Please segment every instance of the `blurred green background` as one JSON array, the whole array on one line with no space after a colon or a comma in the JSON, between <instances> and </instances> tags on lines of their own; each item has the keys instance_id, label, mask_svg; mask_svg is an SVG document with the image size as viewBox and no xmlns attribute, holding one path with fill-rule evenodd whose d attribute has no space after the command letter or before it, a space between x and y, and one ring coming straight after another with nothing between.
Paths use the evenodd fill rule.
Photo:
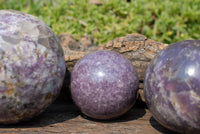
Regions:
<instances>
[{"instance_id":1,"label":"blurred green background","mask_svg":"<svg viewBox=\"0 0 200 134\"><path fill-rule=\"evenodd\" d=\"M149 38L162 42L167 43L173 43L187 39L200 39L200 0L132 0L130 3L125 0L100 0L100 5L92 4L87 0L0 0L0 9L12 9L17 10L31 14L36 16L43 20L46 24L50 26L55 33L58 34L65 32L72 34L77 40L84 35L94 38L95 44L104 44L108 41L113 39L117 37L123 36L129 33L139 33L143 34Z\"/></svg>"}]
</instances>

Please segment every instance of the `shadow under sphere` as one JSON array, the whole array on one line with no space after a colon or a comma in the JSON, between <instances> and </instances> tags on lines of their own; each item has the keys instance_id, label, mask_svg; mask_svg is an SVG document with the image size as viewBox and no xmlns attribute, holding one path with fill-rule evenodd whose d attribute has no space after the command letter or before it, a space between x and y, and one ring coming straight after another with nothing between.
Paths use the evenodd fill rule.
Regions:
<instances>
[{"instance_id":1,"label":"shadow under sphere","mask_svg":"<svg viewBox=\"0 0 200 134\"><path fill-rule=\"evenodd\" d=\"M129 111L122 115L116 118L111 119L107 120L100 120L91 118L87 116L82 113L81 114L82 117L91 121L105 123L114 123L125 122L133 120L136 120L144 116L146 112L145 110L146 106L145 103L139 100L137 100L135 104Z\"/></svg>"},{"instance_id":2,"label":"shadow under sphere","mask_svg":"<svg viewBox=\"0 0 200 134\"><path fill-rule=\"evenodd\" d=\"M63 122L74 118L78 116L80 113L77 107L73 104L58 103L54 102L56 103L51 104L43 113L27 121L23 121L16 124L0 124L0 128L30 128L39 127L43 127L54 124Z\"/></svg>"},{"instance_id":3,"label":"shadow under sphere","mask_svg":"<svg viewBox=\"0 0 200 134\"><path fill-rule=\"evenodd\" d=\"M152 117L151 117L149 121L150 121L151 126L160 132L162 132L164 134L179 134L179 133L172 131L164 127L160 124Z\"/></svg>"}]
</instances>

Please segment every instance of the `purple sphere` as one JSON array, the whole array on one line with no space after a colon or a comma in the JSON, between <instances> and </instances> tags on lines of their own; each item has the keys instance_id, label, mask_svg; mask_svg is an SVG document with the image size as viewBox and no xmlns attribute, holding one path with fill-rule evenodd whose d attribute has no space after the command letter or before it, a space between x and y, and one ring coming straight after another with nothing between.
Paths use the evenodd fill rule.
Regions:
<instances>
[{"instance_id":1,"label":"purple sphere","mask_svg":"<svg viewBox=\"0 0 200 134\"><path fill-rule=\"evenodd\" d=\"M103 51L98 51L90 54L86 56L80 60L78 62L75 66L71 74L71 90L72 98L76 104L81 110L85 114L90 117L97 119L109 119L117 117L125 113L132 107L135 102L138 88L138 79L136 71L130 61L129 62L126 58L119 54L111 51L107 51L101 50Z\"/></svg>"},{"instance_id":2,"label":"purple sphere","mask_svg":"<svg viewBox=\"0 0 200 134\"><path fill-rule=\"evenodd\" d=\"M14 123L18 122L22 120L26 120L42 112L55 98L58 94L62 85L64 77L66 67L61 48L54 34L48 26L37 18L35 17L21 12L9 10L0 10L0 123Z\"/></svg>"},{"instance_id":3,"label":"purple sphere","mask_svg":"<svg viewBox=\"0 0 200 134\"><path fill-rule=\"evenodd\" d=\"M200 133L200 40L187 40L185 41L179 42L171 45L164 50L159 53L151 62L148 68L146 73L145 80L144 93L147 105L149 109L152 113L155 119L164 126L172 130L183 133Z\"/></svg>"}]
</instances>

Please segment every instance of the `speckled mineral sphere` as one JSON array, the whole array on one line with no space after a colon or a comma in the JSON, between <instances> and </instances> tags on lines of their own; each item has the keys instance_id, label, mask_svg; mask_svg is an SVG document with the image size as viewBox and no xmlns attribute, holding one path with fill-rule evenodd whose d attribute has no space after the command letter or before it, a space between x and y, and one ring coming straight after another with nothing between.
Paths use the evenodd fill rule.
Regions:
<instances>
[{"instance_id":1,"label":"speckled mineral sphere","mask_svg":"<svg viewBox=\"0 0 200 134\"><path fill-rule=\"evenodd\" d=\"M75 66L71 74L71 90L72 98L77 106L81 109L82 113L83 113L90 117L97 119L109 119L117 117L125 113L132 107L135 102L138 88L138 79L136 71L130 61L121 55L117 53L110 51L101 50L90 54L84 57L80 60L78 62Z\"/></svg>"},{"instance_id":2,"label":"speckled mineral sphere","mask_svg":"<svg viewBox=\"0 0 200 134\"><path fill-rule=\"evenodd\" d=\"M42 112L55 98L59 92L62 84L65 72L65 64L63 56L61 47L59 45L55 35L47 25L35 17L21 12L16 11L4 10L0 10L0 123L14 123L18 122L22 120L26 120Z\"/></svg>"},{"instance_id":3,"label":"speckled mineral sphere","mask_svg":"<svg viewBox=\"0 0 200 134\"><path fill-rule=\"evenodd\" d=\"M145 78L145 86L144 91L146 102L155 119L159 122L164 126L170 129L178 132L185 133L195 134L200 133L200 40L187 40L185 41L179 42L171 45L164 50L159 53L151 62L147 70Z\"/></svg>"}]
</instances>

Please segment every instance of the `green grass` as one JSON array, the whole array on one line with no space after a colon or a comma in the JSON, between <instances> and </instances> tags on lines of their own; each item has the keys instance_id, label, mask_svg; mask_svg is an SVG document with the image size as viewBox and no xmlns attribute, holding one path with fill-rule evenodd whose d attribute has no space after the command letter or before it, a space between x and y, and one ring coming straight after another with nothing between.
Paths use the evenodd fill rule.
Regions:
<instances>
[{"instance_id":1,"label":"green grass","mask_svg":"<svg viewBox=\"0 0 200 134\"><path fill-rule=\"evenodd\" d=\"M124 0L106 0L102 1L103 5L99 6L88 4L88 0L0 0L0 9L13 9L22 11L37 16L41 19L48 25L52 28L53 31L57 34L65 32L70 33L78 39L82 36L87 35L95 38L94 39L96 44L104 44L108 41L113 39L117 37L123 36L129 33L139 33L143 34L149 38L162 42L167 43L173 43L175 42L193 38L194 39L200 39L200 0L194 0L193 1L187 0L167 0L134 0L130 3L128 3Z\"/></svg>"}]
</instances>

